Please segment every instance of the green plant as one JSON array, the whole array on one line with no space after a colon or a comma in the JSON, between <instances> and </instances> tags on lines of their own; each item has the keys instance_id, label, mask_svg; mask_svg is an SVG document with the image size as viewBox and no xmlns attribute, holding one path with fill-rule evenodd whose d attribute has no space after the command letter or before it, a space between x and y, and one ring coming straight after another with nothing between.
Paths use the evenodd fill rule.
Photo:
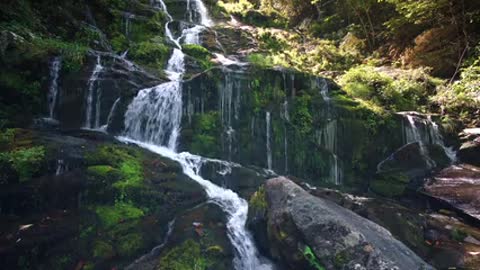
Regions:
<instances>
[{"instance_id":1,"label":"green plant","mask_svg":"<svg viewBox=\"0 0 480 270\"><path fill-rule=\"evenodd\" d=\"M311 266L317 270L325 270L325 268L323 267L310 247L308 245L304 247L303 254L303 255L306 260L308 261Z\"/></svg>"},{"instance_id":2,"label":"green plant","mask_svg":"<svg viewBox=\"0 0 480 270\"><path fill-rule=\"evenodd\" d=\"M38 172L41 168L43 164L45 155L45 147L41 146L36 147L21 149L6 153L0 153L0 158L9 162L18 174L20 181L27 181Z\"/></svg>"}]
</instances>

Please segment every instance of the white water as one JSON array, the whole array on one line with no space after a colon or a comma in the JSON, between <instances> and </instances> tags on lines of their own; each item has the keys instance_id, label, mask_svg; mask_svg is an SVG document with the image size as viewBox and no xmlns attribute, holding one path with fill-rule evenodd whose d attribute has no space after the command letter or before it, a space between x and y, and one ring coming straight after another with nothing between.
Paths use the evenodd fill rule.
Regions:
<instances>
[{"instance_id":1,"label":"white water","mask_svg":"<svg viewBox=\"0 0 480 270\"><path fill-rule=\"evenodd\" d=\"M117 107L120 101L120 98L117 98L112 106L112 107L107 118L107 120L106 124L101 127L102 130L106 131L113 118L113 115L116 110Z\"/></svg>"},{"instance_id":2,"label":"white water","mask_svg":"<svg viewBox=\"0 0 480 270\"><path fill-rule=\"evenodd\" d=\"M49 112L49 117L54 120L55 105L56 107L58 92L58 85L59 75L62 65L61 58L59 57L55 57L51 63L50 68L50 76L51 82L49 88L48 96Z\"/></svg>"},{"instance_id":3,"label":"white water","mask_svg":"<svg viewBox=\"0 0 480 270\"><path fill-rule=\"evenodd\" d=\"M330 100L330 98L328 94L329 90L328 84L326 80L327 79L321 78L317 78L317 85L320 89L320 93L325 102L329 102Z\"/></svg>"},{"instance_id":4,"label":"white water","mask_svg":"<svg viewBox=\"0 0 480 270\"><path fill-rule=\"evenodd\" d=\"M337 155L337 121L333 120L326 124L326 126L321 130L317 132L317 140L320 145L324 148L330 152L331 156L329 163L330 163L330 168L328 182L333 183L336 185L341 185L342 181L343 173L341 169Z\"/></svg>"},{"instance_id":5,"label":"white water","mask_svg":"<svg viewBox=\"0 0 480 270\"><path fill-rule=\"evenodd\" d=\"M169 29L166 33L167 37L177 45L178 49L175 49L169 61L166 71L172 81L139 92L128 108L125 118L125 137L118 138L125 142L135 143L144 148L180 163L185 174L195 181L202 185L211 201L219 205L227 215L228 219L227 228L227 234L235 250L234 267L238 270L267 270L272 269L271 264L259 255L249 232L245 228L248 210L248 203L231 190L222 188L203 178L199 174L202 165L207 159L187 153L176 153L176 149L182 116L182 93L181 80L185 71L184 56L179 43L174 38ZM208 14L202 1L194 0L197 10L201 16L202 25L211 25L212 21L208 18ZM173 19L168 13L166 5L160 0L152 2L165 11L170 19L166 26L168 30L168 25Z\"/></svg>"},{"instance_id":6,"label":"white water","mask_svg":"<svg viewBox=\"0 0 480 270\"><path fill-rule=\"evenodd\" d=\"M426 119L420 117L416 117L415 115L406 113L408 114L404 114L408 122L408 126L404 127L405 131L405 144L414 143L419 143L421 153L427 163L428 167L435 167L436 165L434 161L430 158L427 147L428 144L435 144L440 146L444 149L446 154L453 163L456 159L456 155L455 151L451 148L445 146L444 141L438 126L431 118L429 115Z\"/></svg>"},{"instance_id":7,"label":"white water","mask_svg":"<svg viewBox=\"0 0 480 270\"><path fill-rule=\"evenodd\" d=\"M289 104L287 99L285 97L285 100L283 105L283 109L284 129L284 172L287 173L288 173L288 139L287 124L290 120L289 115Z\"/></svg>"},{"instance_id":8,"label":"white water","mask_svg":"<svg viewBox=\"0 0 480 270\"><path fill-rule=\"evenodd\" d=\"M57 160L57 164L55 176L56 174L57 176L62 174L66 171L68 170L68 166L66 165L64 160L63 159Z\"/></svg>"},{"instance_id":9,"label":"white water","mask_svg":"<svg viewBox=\"0 0 480 270\"><path fill-rule=\"evenodd\" d=\"M266 141L267 159L267 166L268 170L272 170L272 160L271 141L271 113L267 111L266 114Z\"/></svg>"},{"instance_id":10,"label":"white water","mask_svg":"<svg viewBox=\"0 0 480 270\"><path fill-rule=\"evenodd\" d=\"M97 92L97 98L96 103L97 103L96 109L97 111L96 116L99 115L100 101L98 98L100 95L100 90L96 88L96 83L98 79L99 75L102 71L103 67L101 64L101 59L100 55L97 55L97 61L88 83L88 87L86 111L85 128L96 128L95 123L93 123L94 103L94 99L95 89Z\"/></svg>"}]
</instances>

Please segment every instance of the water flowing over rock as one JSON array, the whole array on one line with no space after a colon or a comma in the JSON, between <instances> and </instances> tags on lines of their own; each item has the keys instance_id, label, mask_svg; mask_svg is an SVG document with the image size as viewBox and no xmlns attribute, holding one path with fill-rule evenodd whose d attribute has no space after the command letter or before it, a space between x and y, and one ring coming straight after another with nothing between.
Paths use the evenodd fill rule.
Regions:
<instances>
[{"instance_id":1,"label":"water flowing over rock","mask_svg":"<svg viewBox=\"0 0 480 270\"><path fill-rule=\"evenodd\" d=\"M278 260L284 262L293 269L336 269L340 266L344 269L363 269L380 270L395 269L416 270L433 268L423 261L404 245L393 237L387 230L376 224L359 216L354 213L331 202L313 196L286 178L277 178L266 181L265 190L267 209L268 235L272 255Z\"/></svg>"},{"instance_id":2,"label":"water flowing over rock","mask_svg":"<svg viewBox=\"0 0 480 270\"><path fill-rule=\"evenodd\" d=\"M406 118L408 124L404 125L404 140L405 144L417 142L420 144L422 153L427 161L431 167L435 167L435 163L430 159L428 151L424 147L429 144L433 144L441 146L452 162L456 160L456 154L452 148L446 147L441 133L438 125L433 121L431 116L426 116L416 113L411 113L408 112L404 113L399 113Z\"/></svg>"},{"instance_id":3,"label":"water flowing over rock","mask_svg":"<svg viewBox=\"0 0 480 270\"><path fill-rule=\"evenodd\" d=\"M99 121L100 111L100 107L101 89L97 85L97 81L101 72L102 72L103 68L101 61L101 57L102 56L98 55L96 64L90 78L88 82L88 86L86 110L85 127L88 128L96 128ZM95 112L95 119L94 117Z\"/></svg>"},{"instance_id":4,"label":"water flowing over rock","mask_svg":"<svg viewBox=\"0 0 480 270\"><path fill-rule=\"evenodd\" d=\"M184 56L179 43L173 36L171 32L167 31L166 36L178 45L171 56L166 71L171 81L150 89L141 90L133 101L125 115L125 135L129 138L123 138L124 141L136 143L140 146L178 162L182 165L185 174L204 187L207 194L211 201L219 205L227 215L228 222L227 226L228 236L235 250L234 265L236 269L242 270L271 269L269 262L259 256L252 238L245 227L248 209L248 203L231 190L222 188L203 178L199 174L203 161L202 157L185 153L175 153L182 114L182 104L181 79L185 71ZM209 24L209 19L206 18L207 14L201 1L195 1L195 5L202 18L201 23ZM160 1L160 5L168 15L165 4ZM166 30L171 21L166 23Z\"/></svg>"},{"instance_id":5,"label":"water flowing over rock","mask_svg":"<svg viewBox=\"0 0 480 270\"><path fill-rule=\"evenodd\" d=\"M51 82L50 83L48 95L49 112L49 116L52 120L54 117L55 109L57 102L59 87L58 83L60 74L60 72L62 65L62 59L59 57L55 57L52 61L50 67L50 78Z\"/></svg>"}]
</instances>

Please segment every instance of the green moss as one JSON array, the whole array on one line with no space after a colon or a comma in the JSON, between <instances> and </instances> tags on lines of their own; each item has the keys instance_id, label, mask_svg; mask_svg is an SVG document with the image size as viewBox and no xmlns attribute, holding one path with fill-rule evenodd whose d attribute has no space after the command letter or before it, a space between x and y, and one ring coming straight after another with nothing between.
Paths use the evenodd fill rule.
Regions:
<instances>
[{"instance_id":1,"label":"green moss","mask_svg":"<svg viewBox=\"0 0 480 270\"><path fill-rule=\"evenodd\" d=\"M459 242L463 242L468 235L466 232L460 229L456 228L454 228L451 232L451 238L455 241Z\"/></svg>"},{"instance_id":2,"label":"green moss","mask_svg":"<svg viewBox=\"0 0 480 270\"><path fill-rule=\"evenodd\" d=\"M204 70L211 68L214 64L210 61L211 59L211 54L207 49L200 45L192 44L187 44L182 46L184 52L188 55L196 59L201 66Z\"/></svg>"},{"instance_id":3,"label":"green moss","mask_svg":"<svg viewBox=\"0 0 480 270\"><path fill-rule=\"evenodd\" d=\"M211 262L202 254L200 245L196 242L189 239L166 253L161 258L157 269L162 270L189 270L193 269L198 270L205 270L210 266Z\"/></svg>"},{"instance_id":4,"label":"green moss","mask_svg":"<svg viewBox=\"0 0 480 270\"><path fill-rule=\"evenodd\" d=\"M261 186L251 197L249 203L249 205L253 211L260 211L264 212L267 208L268 205L267 204L265 190L264 186Z\"/></svg>"},{"instance_id":5,"label":"green moss","mask_svg":"<svg viewBox=\"0 0 480 270\"><path fill-rule=\"evenodd\" d=\"M325 270L325 269L321 264L312 250L309 246L305 246L303 253L304 258L309 262L310 266L316 269L317 270Z\"/></svg>"},{"instance_id":6,"label":"green moss","mask_svg":"<svg viewBox=\"0 0 480 270\"><path fill-rule=\"evenodd\" d=\"M137 149L123 147L112 145L100 146L95 152L88 153L86 156L87 163L93 165L89 167L89 172L93 173L96 176L102 177L112 173L119 173L118 177L109 177L115 181L113 186L121 191L123 196L125 196L125 189L134 186L141 186L143 179L143 174L142 157L140 153Z\"/></svg>"},{"instance_id":7,"label":"green moss","mask_svg":"<svg viewBox=\"0 0 480 270\"><path fill-rule=\"evenodd\" d=\"M82 44L78 43L69 42L58 39L44 38L38 38L33 41L30 53L35 54L50 55L54 54L58 54L62 55L63 59L63 65L66 70L71 71L78 71L84 63L86 59L88 48Z\"/></svg>"},{"instance_id":8,"label":"green moss","mask_svg":"<svg viewBox=\"0 0 480 270\"><path fill-rule=\"evenodd\" d=\"M114 171L114 168L110 166L106 165L99 165L95 166L89 166L87 169L88 174L94 175L96 176L105 177L109 174Z\"/></svg>"},{"instance_id":9,"label":"green moss","mask_svg":"<svg viewBox=\"0 0 480 270\"><path fill-rule=\"evenodd\" d=\"M370 184L370 188L375 192L381 195L388 197L392 197L399 196L403 194L409 182L409 178L405 175L401 173L389 173L391 174L378 175L372 180Z\"/></svg>"},{"instance_id":10,"label":"green moss","mask_svg":"<svg viewBox=\"0 0 480 270\"><path fill-rule=\"evenodd\" d=\"M219 146L216 139L219 135L221 126L219 114L218 112L208 112L208 113L197 115L194 122L193 129L194 134L192 138L191 148L193 152L201 154L207 156L213 156L218 155L220 151Z\"/></svg>"},{"instance_id":11,"label":"green moss","mask_svg":"<svg viewBox=\"0 0 480 270\"><path fill-rule=\"evenodd\" d=\"M140 218L144 216L144 212L140 209L139 209L132 205L127 203L118 203L113 206L100 206L96 207L95 211L102 224L106 228L108 228L120 223L120 222L128 220L132 220Z\"/></svg>"},{"instance_id":12,"label":"green moss","mask_svg":"<svg viewBox=\"0 0 480 270\"><path fill-rule=\"evenodd\" d=\"M109 243L102 241L96 241L94 244L93 250L93 254L94 258L101 259L107 259L111 258L115 256L115 252L113 248Z\"/></svg>"},{"instance_id":13,"label":"green moss","mask_svg":"<svg viewBox=\"0 0 480 270\"><path fill-rule=\"evenodd\" d=\"M130 51L130 56L135 60L146 65L156 68L161 69L163 68L163 66L167 59L170 51L169 47L168 47L160 42L156 41L152 42L148 41L144 41L137 44L133 45Z\"/></svg>"},{"instance_id":14,"label":"green moss","mask_svg":"<svg viewBox=\"0 0 480 270\"><path fill-rule=\"evenodd\" d=\"M118 251L120 256L130 257L131 256L136 254L137 252L143 248L143 238L140 234L134 233L133 233L122 237L118 239L118 243L117 248Z\"/></svg>"},{"instance_id":15,"label":"green moss","mask_svg":"<svg viewBox=\"0 0 480 270\"><path fill-rule=\"evenodd\" d=\"M341 269L342 269L344 265L348 262L348 260L346 252L342 251L335 255L334 263L336 268Z\"/></svg>"},{"instance_id":16,"label":"green moss","mask_svg":"<svg viewBox=\"0 0 480 270\"><path fill-rule=\"evenodd\" d=\"M45 149L42 145L37 147L35 147L20 149L10 152L4 153L0 153L0 160L10 163L13 168L17 173L19 177L20 181L26 181L28 180L37 173L38 173L45 161Z\"/></svg>"},{"instance_id":17,"label":"green moss","mask_svg":"<svg viewBox=\"0 0 480 270\"><path fill-rule=\"evenodd\" d=\"M5 130L0 132L0 151L4 151L11 148L13 146L14 142L15 133L15 129L7 129Z\"/></svg>"}]
</instances>

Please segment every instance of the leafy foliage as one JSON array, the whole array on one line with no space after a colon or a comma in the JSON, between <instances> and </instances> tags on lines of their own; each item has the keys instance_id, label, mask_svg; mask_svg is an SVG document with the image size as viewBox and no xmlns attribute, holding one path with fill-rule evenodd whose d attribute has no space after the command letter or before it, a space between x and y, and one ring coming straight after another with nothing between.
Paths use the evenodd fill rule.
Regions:
<instances>
[{"instance_id":1,"label":"leafy foliage","mask_svg":"<svg viewBox=\"0 0 480 270\"><path fill-rule=\"evenodd\" d=\"M45 148L42 146L28 148L15 150L10 152L0 153L0 160L9 162L18 174L20 181L27 181L33 177L41 168L43 164L45 155Z\"/></svg>"}]
</instances>

